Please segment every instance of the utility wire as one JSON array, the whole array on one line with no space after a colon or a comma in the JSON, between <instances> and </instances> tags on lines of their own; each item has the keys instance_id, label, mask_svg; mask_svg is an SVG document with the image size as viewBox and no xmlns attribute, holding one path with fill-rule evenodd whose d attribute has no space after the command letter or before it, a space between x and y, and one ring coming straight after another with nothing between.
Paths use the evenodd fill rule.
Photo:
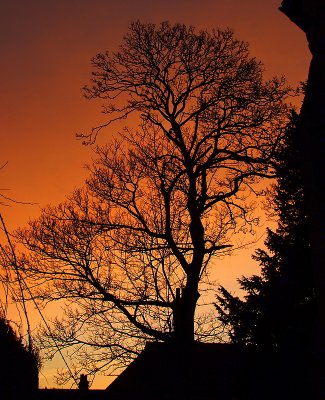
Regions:
<instances>
[{"instance_id":1,"label":"utility wire","mask_svg":"<svg viewBox=\"0 0 325 400\"><path fill-rule=\"evenodd\" d=\"M8 243L13 260L10 260L10 257L8 256L6 252L5 253L11 262L12 261L13 261L13 265L17 276L17 279L22 300L22 306L27 325L28 343L28 350L30 351L32 350L32 346L31 329L25 300L24 291L22 286L22 282L20 274L18 272L17 265L17 261L14 249L12 243L10 239L9 233L6 227L2 214L0 212L0 221Z\"/></svg>"},{"instance_id":2,"label":"utility wire","mask_svg":"<svg viewBox=\"0 0 325 400\"><path fill-rule=\"evenodd\" d=\"M14 248L11 241L9 233L5 225L4 220L0 212L0 221L12 254L13 260L7 255L9 260L13 266L16 274L20 292L21 292L23 310L25 317L27 325L28 341L28 347L31 352L32 348L32 344L31 329L26 304L26 300L24 294L23 283L35 307L40 315L43 322L45 326L48 331L50 336L54 343L56 348L62 359L71 377L74 381L78 387L78 382L74 375L65 358L63 353L56 340L52 332L50 327L45 318L32 293L24 278L20 273L18 268L18 264Z\"/></svg>"}]
</instances>

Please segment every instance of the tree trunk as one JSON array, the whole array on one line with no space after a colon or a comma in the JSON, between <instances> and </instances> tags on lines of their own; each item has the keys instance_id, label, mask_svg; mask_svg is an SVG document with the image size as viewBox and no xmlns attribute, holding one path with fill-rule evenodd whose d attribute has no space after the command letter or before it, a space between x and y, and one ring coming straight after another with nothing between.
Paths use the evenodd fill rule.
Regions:
<instances>
[{"instance_id":1,"label":"tree trunk","mask_svg":"<svg viewBox=\"0 0 325 400\"><path fill-rule=\"evenodd\" d=\"M194 342L194 321L196 306L197 301L199 297L199 294L197 290L189 290L188 288L184 288L181 294L180 288L176 290L176 299L175 301L173 319L174 317L174 331L173 340L178 344L188 344Z\"/></svg>"}]
</instances>

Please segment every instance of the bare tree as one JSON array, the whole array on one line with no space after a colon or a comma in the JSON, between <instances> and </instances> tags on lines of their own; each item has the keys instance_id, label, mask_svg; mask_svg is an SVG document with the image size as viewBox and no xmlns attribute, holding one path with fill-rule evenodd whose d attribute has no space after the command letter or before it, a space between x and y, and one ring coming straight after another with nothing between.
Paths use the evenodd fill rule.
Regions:
<instances>
[{"instance_id":1,"label":"bare tree","mask_svg":"<svg viewBox=\"0 0 325 400\"><path fill-rule=\"evenodd\" d=\"M252 213L254 205L248 197L258 179L275 175L272 165L273 155L288 119L288 106L285 101L290 92L283 78L263 82L263 65L249 56L247 44L236 40L230 30L196 31L193 27L165 22L158 26L136 22L131 25L118 52L99 54L92 60L94 69L91 85L85 88L86 97L105 99L104 112L107 116L107 123L93 129L90 135L83 135L87 142L93 142L98 132L112 123L134 114L136 124L113 136L106 147L97 147L97 158L90 168L91 174L85 188L75 191L63 205L46 208L38 220L31 222L29 228L20 231L20 239L32 253L20 262L36 296L46 302L65 301L65 317L55 320L51 335L63 347L77 345L86 369L120 365L121 360L126 362L141 349L145 340L174 340L184 343L194 340L195 312L200 294L199 285L208 274L212 258L230 251L232 236L238 232L251 230L257 219ZM53 345L43 337L44 347Z\"/></svg>"}]
</instances>

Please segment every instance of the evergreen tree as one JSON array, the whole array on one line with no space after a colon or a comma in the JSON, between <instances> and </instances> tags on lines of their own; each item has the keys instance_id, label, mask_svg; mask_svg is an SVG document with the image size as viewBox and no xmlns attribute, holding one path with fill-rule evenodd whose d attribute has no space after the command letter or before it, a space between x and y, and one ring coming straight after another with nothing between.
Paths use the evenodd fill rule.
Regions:
<instances>
[{"instance_id":1,"label":"evergreen tree","mask_svg":"<svg viewBox=\"0 0 325 400\"><path fill-rule=\"evenodd\" d=\"M278 227L275 232L269 229L265 243L267 250L258 249L253 257L261 266L261 276L242 277L238 280L242 289L247 293L243 300L233 295L224 287L220 287L216 307L220 315L220 319L229 329L231 340L236 343L283 349L296 348L306 348L310 340L314 315L314 308L315 298L310 261L308 231L308 220L305 208L302 180L301 149L299 148L295 126L296 115L293 115L291 123L287 130L280 150L277 155L277 165L278 179L271 196L272 207L278 216Z\"/></svg>"},{"instance_id":2,"label":"evergreen tree","mask_svg":"<svg viewBox=\"0 0 325 400\"><path fill-rule=\"evenodd\" d=\"M27 348L24 344L21 337L15 333L15 331L4 317L0 315L0 375L1 379L0 390L0 399L13 400L21 398L26 399L32 398L34 392L38 387L38 371L40 362L37 352L32 348Z\"/></svg>"}]
</instances>

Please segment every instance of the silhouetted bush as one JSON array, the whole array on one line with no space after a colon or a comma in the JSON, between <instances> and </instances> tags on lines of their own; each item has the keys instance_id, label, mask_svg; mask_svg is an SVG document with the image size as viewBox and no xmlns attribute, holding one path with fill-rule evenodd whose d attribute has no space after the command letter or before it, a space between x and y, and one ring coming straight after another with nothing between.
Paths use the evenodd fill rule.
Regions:
<instances>
[{"instance_id":1,"label":"silhouetted bush","mask_svg":"<svg viewBox=\"0 0 325 400\"><path fill-rule=\"evenodd\" d=\"M0 376L1 380L0 387L0 398L4 400L29 399L32 398L32 394L38 387L38 372L40 361L37 353L33 348L28 349L20 336L16 334L12 327L4 317L0 317Z\"/></svg>"}]
</instances>

